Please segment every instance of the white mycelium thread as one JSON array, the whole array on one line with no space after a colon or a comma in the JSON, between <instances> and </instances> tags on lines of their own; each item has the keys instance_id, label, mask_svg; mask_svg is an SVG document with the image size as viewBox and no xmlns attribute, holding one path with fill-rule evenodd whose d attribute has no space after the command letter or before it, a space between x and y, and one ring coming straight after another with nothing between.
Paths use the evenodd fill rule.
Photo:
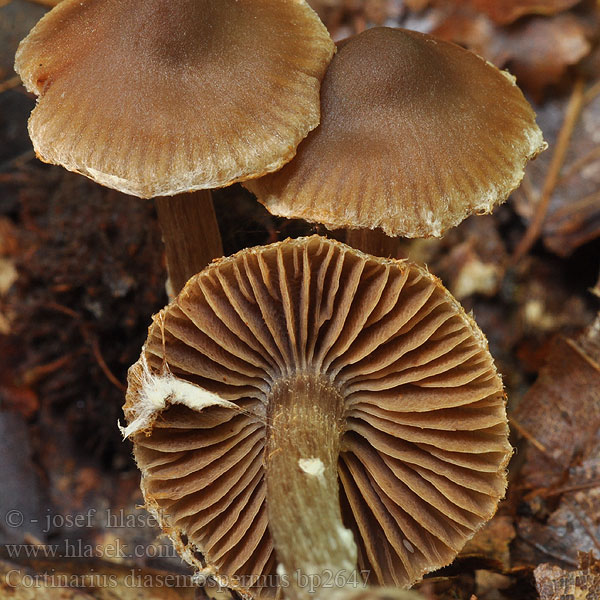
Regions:
<instances>
[{"instance_id":1,"label":"white mycelium thread","mask_svg":"<svg viewBox=\"0 0 600 600\"><path fill-rule=\"evenodd\" d=\"M174 377L166 365L161 373L155 374L150 371L144 353L142 353L142 373L140 377L138 399L137 403L133 409L135 417L126 428L118 424L124 439L140 431L147 429L154 421L157 415L169 405L176 404L182 404L195 411L199 411L211 406L221 406L240 411L238 406L199 386Z\"/></svg>"}]
</instances>

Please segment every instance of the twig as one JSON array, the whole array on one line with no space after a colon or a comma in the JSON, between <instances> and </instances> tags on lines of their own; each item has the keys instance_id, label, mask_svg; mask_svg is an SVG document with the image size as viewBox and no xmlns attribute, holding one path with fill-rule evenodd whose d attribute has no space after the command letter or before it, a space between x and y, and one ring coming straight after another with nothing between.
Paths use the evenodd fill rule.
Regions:
<instances>
[{"instance_id":1,"label":"twig","mask_svg":"<svg viewBox=\"0 0 600 600\"><path fill-rule=\"evenodd\" d=\"M4 163L0 164L0 177L3 177L7 182L11 183L11 178L22 177L26 177L25 182L29 180L30 177L26 174L21 173L17 174L13 173L9 173L5 174L4 172L14 168L20 169L25 166L25 164L35 158L35 150L30 150L10 159ZM16 182L18 184L18 178Z\"/></svg>"},{"instance_id":2,"label":"twig","mask_svg":"<svg viewBox=\"0 0 600 600\"><path fill-rule=\"evenodd\" d=\"M116 387L124 393L127 389L125 385L120 382L110 370L103 357L100 350L97 338L93 335L89 335L89 340L91 344L93 354L101 369L109 381Z\"/></svg>"},{"instance_id":3,"label":"twig","mask_svg":"<svg viewBox=\"0 0 600 600\"><path fill-rule=\"evenodd\" d=\"M547 489L541 492L539 492L535 495L540 495L544 497L550 497L559 495L570 492L579 491L585 489L592 489L600 486L600 480L596 479L591 481L575 485L565 486L557 488L551 489Z\"/></svg>"},{"instance_id":4,"label":"twig","mask_svg":"<svg viewBox=\"0 0 600 600\"><path fill-rule=\"evenodd\" d=\"M558 185L563 184L580 171L584 166L600 157L600 146L597 146L585 155L579 158L571 164L567 171L564 175L560 177L557 183Z\"/></svg>"},{"instance_id":5,"label":"twig","mask_svg":"<svg viewBox=\"0 0 600 600\"><path fill-rule=\"evenodd\" d=\"M598 192L591 194L562 207L554 212L551 217L551 221L558 223L563 218L573 215L581 220L585 216L585 212L588 207L595 210L600 204L600 190ZM574 231L580 221L575 220L575 224L571 222L567 230L569 232Z\"/></svg>"},{"instance_id":6,"label":"twig","mask_svg":"<svg viewBox=\"0 0 600 600\"><path fill-rule=\"evenodd\" d=\"M529 206L535 206L536 201L535 194L532 184L529 178L525 177L520 187L519 191L522 192Z\"/></svg>"},{"instance_id":7,"label":"twig","mask_svg":"<svg viewBox=\"0 0 600 600\"><path fill-rule=\"evenodd\" d=\"M1 82L0 83L0 94L6 91L14 88L20 85L21 81L20 76L16 75L6 80Z\"/></svg>"},{"instance_id":8,"label":"twig","mask_svg":"<svg viewBox=\"0 0 600 600\"><path fill-rule=\"evenodd\" d=\"M546 447L540 442L526 429L516 420L514 416L510 416L509 419L510 424L517 430L520 435L526 439L539 450L548 456L548 451Z\"/></svg>"},{"instance_id":9,"label":"twig","mask_svg":"<svg viewBox=\"0 0 600 600\"><path fill-rule=\"evenodd\" d=\"M44 305L45 309L46 308L62 313L75 319L76 320L82 320L81 316L75 311L68 307L58 303L54 302L49 302Z\"/></svg>"},{"instance_id":10,"label":"twig","mask_svg":"<svg viewBox=\"0 0 600 600\"><path fill-rule=\"evenodd\" d=\"M584 95L583 102L584 106L586 106L594 100L600 93L600 81L598 81L589 88Z\"/></svg>"},{"instance_id":11,"label":"twig","mask_svg":"<svg viewBox=\"0 0 600 600\"><path fill-rule=\"evenodd\" d=\"M38 365L32 368L24 374L23 379L24 383L28 386L35 384L41 379L55 372L64 366L79 353L75 352L63 356L49 363Z\"/></svg>"},{"instance_id":12,"label":"twig","mask_svg":"<svg viewBox=\"0 0 600 600\"><path fill-rule=\"evenodd\" d=\"M590 356L578 343L571 339L567 338L566 342L579 356L579 357L600 374L600 362L596 361L594 357Z\"/></svg>"},{"instance_id":13,"label":"twig","mask_svg":"<svg viewBox=\"0 0 600 600\"><path fill-rule=\"evenodd\" d=\"M64 314L71 317L75 320L79 322L79 328L82 335L85 340L90 343L93 355L101 369L109 381L124 393L127 389L125 385L119 381L109 368L102 355L97 338L88 330L80 315L71 309L58 303L50 302L45 305L48 308Z\"/></svg>"},{"instance_id":14,"label":"twig","mask_svg":"<svg viewBox=\"0 0 600 600\"><path fill-rule=\"evenodd\" d=\"M580 77L576 82L566 110L564 120L558 136L554 152L534 215L525 234L515 250L511 260L512 264L518 262L524 255L528 253L540 235L552 195L557 184L569 145L570 139L583 107L584 93L584 80Z\"/></svg>"}]
</instances>

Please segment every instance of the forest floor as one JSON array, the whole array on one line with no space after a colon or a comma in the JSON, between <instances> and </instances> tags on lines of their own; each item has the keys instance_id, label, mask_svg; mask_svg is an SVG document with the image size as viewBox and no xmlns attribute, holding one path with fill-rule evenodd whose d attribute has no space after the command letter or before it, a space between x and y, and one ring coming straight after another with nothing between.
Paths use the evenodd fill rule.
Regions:
<instances>
[{"instance_id":1,"label":"forest floor","mask_svg":"<svg viewBox=\"0 0 600 600\"><path fill-rule=\"evenodd\" d=\"M427 31L470 48L513 74L534 106L549 149L527 168L524 185L492 215L472 217L441 239L402 242L401 255L427 265L475 317L486 334L506 387L513 444L517 450L510 465L509 491L494 519L471 541L451 566L430 575L417 587L428 600L600 598L600 438L600 5L590 0L508 0L502 3L491 0L311 0L336 41L374 25L399 26ZM189 572L141 506L138 471L118 429L128 367L137 360L152 315L166 304L164 251L152 202L123 195L36 159L27 132L27 119L36 102L12 70L16 46L52 3L0 0L0 545L0 598L133 598L184 599L204 596L187 579ZM273 217L239 185L215 192L215 205L227 255L249 246L324 230L303 222ZM530 248L519 244L535 220L543 224Z\"/></svg>"}]
</instances>

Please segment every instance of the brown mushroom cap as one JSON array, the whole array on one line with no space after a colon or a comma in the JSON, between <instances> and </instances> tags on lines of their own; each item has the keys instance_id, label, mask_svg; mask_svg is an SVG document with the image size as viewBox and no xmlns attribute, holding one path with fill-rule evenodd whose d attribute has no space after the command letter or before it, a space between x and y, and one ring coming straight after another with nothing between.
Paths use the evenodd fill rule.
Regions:
<instances>
[{"instance_id":1,"label":"brown mushroom cap","mask_svg":"<svg viewBox=\"0 0 600 600\"><path fill-rule=\"evenodd\" d=\"M321 93L321 125L299 146L297 156L280 171L245 184L273 214L323 223L330 228L381 228L387 235L413 237L438 236L473 213L486 213L505 200L521 181L525 164L545 147L535 115L512 77L479 57L458 46L418 32L387 28L372 28L342 43L324 78Z\"/></svg>"},{"instance_id":2,"label":"brown mushroom cap","mask_svg":"<svg viewBox=\"0 0 600 600\"><path fill-rule=\"evenodd\" d=\"M187 562L256 597L272 596L278 562L268 519L276 501L267 502L266 470L272 457L265 453L277 424L270 407L273 395L302 381L312 382L314 406L324 412L318 390L325 389L342 414L340 453L337 463L343 524L352 531L358 551L358 568L372 572L368 584L407 586L433 570L450 562L475 531L493 515L506 487L505 467L511 454L502 385L482 332L434 275L408 262L371 257L337 242L315 236L249 249L212 264L192 279L174 301L156 316L140 359L130 370L125 414L128 424L123 433L132 437L146 502ZM310 460L297 463L305 472L318 472L320 465Z\"/></svg>"},{"instance_id":3,"label":"brown mushroom cap","mask_svg":"<svg viewBox=\"0 0 600 600\"><path fill-rule=\"evenodd\" d=\"M325 28L305 0L188 0L179 2L103 0L64 0L38 23L18 49L15 67L28 89L41 97L28 125L39 158L85 175L102 184L138 196L172 195L185 191L219 187L275 170L294 157L296 145L319 123L319 83L335 48Z\"/></svg>"}]
</instances>

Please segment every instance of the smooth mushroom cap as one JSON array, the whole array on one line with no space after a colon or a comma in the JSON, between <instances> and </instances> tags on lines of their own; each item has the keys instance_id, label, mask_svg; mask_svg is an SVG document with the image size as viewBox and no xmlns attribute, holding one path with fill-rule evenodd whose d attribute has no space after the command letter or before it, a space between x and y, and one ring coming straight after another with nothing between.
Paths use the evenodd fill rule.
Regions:
<instances>
[{"instance_id":1,"label":"smooth mushroom cap","mask_svg":"<svg viewBox=\"0 0 600 600\"><path fill-rule=\"evenodd\" d=\"M342 416L340 451L337 465L343 524L354 533L360 569L370 571L369 585L409 586L426 573L451 562L468 539L493 515L506 487L506 465L511 455L503 389L481 331L434 275L411 263L368 256L340 243L315 236L249 249L215 262L191 279L175 300L155 317L140 359L130 370L124 434L132 437L146 502L186 561L256 598L275 594L278 562L269 526L266 474L270 458L264 454L276 423L269 405L275 392L303 378L328 391L328 398L338 398ZM317 473L322 464L312 460L298 462L302 471ZM322 411L337 409L322 405L317 392L313 403Z\"/></svg>"},{"instance_id":2,"label":"smooth mushroom cap","mask_svg":"<svg viewBox=\"0 0 600 600\"><path fill-rule=\"evenodd\" d=\"M296 146L319 122L319 85L335 47L323 25L304 0L194 0L167 2L157 0L64 0L38 23L18 49L15 67L29 91L41 96L29 122L29 132L39 158L85 175L102 184L136 196L172 195L185 191L220 187L278 169L294 156Z\"/></svg>"},{"instance_id":3,"label":"smooth mushroom cap","mask_svg":"<svg viewBox=\"0 0 600 600\"><path fill-rule=\"evenodd\" d=\"M273 214L323 223L330 228L380 228L389 236L423 237L438 236L473 213L488 213L520 184L526 163L546 147L533 111L516 85L514 78L474 54L458 46L421 33L400 29L372 28L341 43L324 79L321 94L321 125L300 144L296 158L278 172L245 184Z\"/></svg>"}]
</instances>

